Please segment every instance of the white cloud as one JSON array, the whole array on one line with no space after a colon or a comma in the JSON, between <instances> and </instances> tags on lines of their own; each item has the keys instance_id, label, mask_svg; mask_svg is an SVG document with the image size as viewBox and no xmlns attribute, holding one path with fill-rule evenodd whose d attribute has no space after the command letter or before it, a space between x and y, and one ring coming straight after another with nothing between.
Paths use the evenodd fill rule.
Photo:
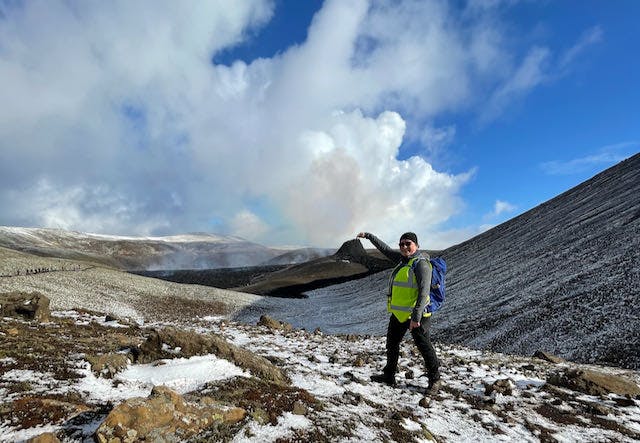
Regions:
<instances>
[{"instance_id":1,"label":"white cloud","mask_svg":"<svg viewBox=\"0 0 640 443\"><path fill-rule=\"evenodd\" d=\"M551 54L547 48L533 48L505 82L495 91L489 100L483 113L480 120L484 123L494 119L503 112L508 105L526 95L529 91L547 80L548 76L548 65Z\"/></svg>"},{"instance_id":2,"label":"white cloud","mask_svg":"<svg viewBox=\"0 0 640 443\"><path fill-rule=\"evenodd\" d=\"M259 216L248 210L242 210L234 216L231 222L231 231L234 235L248 239L260 239L263 235L269 231L269 227Z\"/></svg>"},{"instance_id":3,"label":"white cloud","mask_svg":"<svg viewBox=\"0 0 640 443\"><path fill-rule=\"evenodd\" d=\"M560 58L559 65L561 69L567 69L571 67L575 60L591 46L602 41L604 32L600 26L596 26L585 31L576 44L567 50Z\"/></svg>"},{"instance_id":4,"label":"white cloud","mask_svg":"<svg viewBox=\"0 0 640 443\"><path fill-rule=\"evenodd\" d=\"M627 158L636 152L640 144L639 142L625 142L611 145L600 148L596 153L584 157L576 158L564 161L555 160L542 163L540 166L545 173L551 175L566 175L577 174L606 166L611 166Z\"/></svg>"},{"instance_id":5,"label":"white cloud","mask_svg":"<svg viewBox=\"0 0 640 443\"><path fill-rule=\"evenodd\" d=\"M328 0L312 21L306 42L282 50L273 58L239 61L227 66L211 64L214 55L241 42L268 22L274 12L274 2L257 0L236 1L222 7L219 2L50 2L4 3L0 23L0 84L0 147L0 224L56 226L97 232L148 235L217 229L268 243L307 243L335 246L361 230L370 230L390 239L407 230L432 234L463 205L458 193L471 173L453 174L438 172L420 156L397 160L408 123L428 147L440 149L454 139L455 127L430 124L441 113L468 109L479 101L474 85L504 79L504 65L498 61L510 58L498 27L487 26L486 18L460 20L447 2ZM497 95L498 107L541 82L545 51L535 49Z\"/></svg>"},{"instance_id":6,"label":"white cloud","mask_svg":"<svg viewBox=\"0 0 640 443\"><path fill-rule=\"evenodd\" d=\"M505 213L510 213L516 210L517 206L514 205L505 201L500 200L496 200L495 204L494 205L494 209L493 213L496 217Z\"/></svg>"}]
</instances>

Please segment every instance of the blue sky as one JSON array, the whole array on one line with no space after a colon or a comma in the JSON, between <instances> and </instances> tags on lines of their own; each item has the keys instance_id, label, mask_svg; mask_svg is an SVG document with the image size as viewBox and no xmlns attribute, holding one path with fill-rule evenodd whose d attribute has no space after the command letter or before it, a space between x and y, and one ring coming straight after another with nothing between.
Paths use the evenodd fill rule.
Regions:
<instances>
[{"instance_id":1,"label":"blue sky","mask_svg":"<svg viewBox=\"0 0 640 443\"><path fill-rule=\"evenodd\" d=\"M424 247L442 248L464 240L556 196L640 150L640 62L638 58L640 2L498 0L440 1L378 1L354 0L300 1L239 0L227 3L199 2L0 2L0 101L11 104L0 111L0 225L53 227L106 234L163 235L204 231L236 235L268 245L336 246L364 229L393 242L405 230L417 231Z\"/></svg>"}]
</instances>

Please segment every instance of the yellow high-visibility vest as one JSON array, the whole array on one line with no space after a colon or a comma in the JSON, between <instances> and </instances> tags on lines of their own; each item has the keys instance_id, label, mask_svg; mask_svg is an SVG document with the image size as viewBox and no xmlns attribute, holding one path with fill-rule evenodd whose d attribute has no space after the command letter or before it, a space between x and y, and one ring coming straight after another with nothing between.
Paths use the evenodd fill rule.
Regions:
<instances>
[{"instance_id":1,"label":"yellow high-visibility vest","mask_svg":"<svg viewBox=\"0 0 640 443\"><path fill-rule=\"evenodd\" d=\"M400 322L404 322L409 319L418 299L419 289L412 264L417 260L422 259L420 256L419 258L412 258L407 264L401 265L390 284L391 294L388 300L387 308ZM425 312L422 317L428 317L432 313Z\"/></svg>"}]
</instances>

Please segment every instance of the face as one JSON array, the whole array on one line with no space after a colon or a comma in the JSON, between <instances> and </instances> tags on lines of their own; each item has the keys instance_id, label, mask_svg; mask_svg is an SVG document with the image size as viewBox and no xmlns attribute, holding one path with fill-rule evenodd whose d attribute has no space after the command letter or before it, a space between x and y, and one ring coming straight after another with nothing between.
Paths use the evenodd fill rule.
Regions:
<instances>
[{"instance_id":1,"label":"face","mask_svg":"<svg viewBox=\"0 0 640 443\"><path fill-rule=\"evenodd\" d=\"M418 245L412 241L407 239L402 239L399 243L400 251L403 256L408 257L412 255L417 251L418 247Z\"/></svg>"}]
</instances>

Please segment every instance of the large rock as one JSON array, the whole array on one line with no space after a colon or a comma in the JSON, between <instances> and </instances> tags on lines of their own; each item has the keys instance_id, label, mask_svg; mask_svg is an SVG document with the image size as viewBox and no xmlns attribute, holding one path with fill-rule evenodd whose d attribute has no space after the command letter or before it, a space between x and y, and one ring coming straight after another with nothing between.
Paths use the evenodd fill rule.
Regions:
<instances>
[{"instance_id":1,"label":"large rock","mask_svg":"<svg viewBox=\"0 0 640 443\"><path fill-rule=\"evenodd\" d=\"M26 441L28 443L60 443L60 439L53 433L51 432L47 432L31 438Z\"/></svg>"},{"instance_id":2,"label":"large rock","mask_svg":"<svg viewBox=\"0 0 640 443\"><path fill-rule=\"evenodd\" d=\"M260 326L264 326L270 329L278 330L291 331L293 330L293 326L291 324L277 320L267 315L262 315L259 320L257 324Z\"/></svg>"},{"instance_id":3,"label":"large rock","mask_svg":"<svg viewBox=\"0 0 640 443\"><path fill-rule=\"evenodd\" d=\"M99 443L116 442L154 441L173 442L183 441L213 427L234 424L245 418L246 410L221 406L211 399L206 397L201 399L197 402L188 402L179 394L164 386L157 386L152 390L151 394L147 399L139 398L132 398L115 407L96 431L95 438Z\"/></svg>"},{"instance_id":4,"label":"large rock","mask_svg":"<svg viewBox=\"0 0 640 443\"><path fill-rule=\"evenodd\" d=\"M10 292L0 294L0 316L5 317L21 317L32 320L36 320L42 322L50 321L50 310L49 306L50 302L48 298L42 294L37 292L26 293L22 292Z\"/></svg>"},{"instance_id":5,"label":"large rock","mask_svg":"<svg viewBox=\"0 0 640 443\"><path fill-rule=\"evenodd\" d=\"M92 371L97 375L101 375L107 378L113 378L113 376L122 370L126 369L129 363L128 355L115 353L107 353L109 354L89 355L85 359L90 363Z\"/></svg>"},{"instance_id":6,"label":"large rock","mask_svg":"<svg viewBox=\"0 0 640 443\"><path fill-rule=\"evenodd\" d=\"M591 370L583 369L578 370L573 369L560 372L549 378L548 382L553 385L570 389L592 395L601 395L605 396L612 393L624 396L636 397L640 396L640 387L632 381L624 377Z\"/></svg>"},{"instance_id":7,"label":"large rock","mask_svg":"<svg viewBox=\"0 0 640 443\"><path fill-rule=\"evenodd\" d=\"M533 355L533 357L553 363L558 364L567 361L555 355L545 351L541 350L537 350Z\"/></svg>"},{"instance_id":8,"label":"large rock","mask_svg":"<svg viewBox=\"0 0 640 443\"><path fill-rule=\"evenodd\" d=\"M230 343L222 337L214 334L204 335L189 331L185 331L171 328L152 331L146 342L141 345L137 359L138 363L148 363L162 358L188 357L199 355L214 354L218 357L230 361L261 379L284 384L289 383L289 379L282 370L268 360L249 351L238 347Z\"/></svg>"}]
</instances>

